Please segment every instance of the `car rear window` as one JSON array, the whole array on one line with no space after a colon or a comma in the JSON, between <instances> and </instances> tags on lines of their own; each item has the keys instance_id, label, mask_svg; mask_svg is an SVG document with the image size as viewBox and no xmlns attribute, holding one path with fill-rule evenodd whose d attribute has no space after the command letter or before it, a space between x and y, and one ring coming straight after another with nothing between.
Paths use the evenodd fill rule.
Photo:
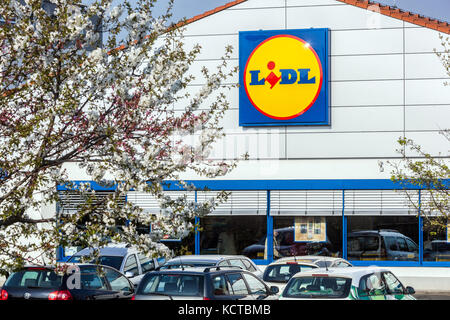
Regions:
<instances>
[{"instance_id":1,"label":"car rear window","mask_svg":"<svg viewBox=\"0 0 450 320\"><path fill-rule=\"evenodd\" d=\"M332 261L322 260L317 260L319 261L315 261L315 263L318 267L322 268L326 268L331 267L332 263Z\"/></svg>"},{"instance_id":2,"label":"car rear window","mask_svg":"<svg viewBox=\"0 0 450 320\"><path fill-rule=\"evenodd\" d=\"M99 271L93 270L88 270L90 269L85 270L81 269L80 279L81 289L88 290L107 290L106 280L103 275L99 274Z\"/></svg>"},{"instance_id":3,"label":"car rear window","mask_svg":"<svg viewBox=\"0 0 450 320\"><path fill-rule=\"evenodd\" d=\"M40 269L37 268L33 269L29 269L20 271L12 274L5 283L4 287L17 288L59 288L62 284L62 276L58 275L53 271L46 269Z\"/></svg>"},{"instance_id":4,"label":"car rear window","mask_svg":"<svg viewBox=\"0 0 450 320\"><path fill-rule=\"evenodd\" d=\"M281 264L277 265L268 266L264 271L263 280L268 282L272 282L287 283L292 276L297 273L300 272L313 269L315 267L311 266L293 264Z\"/></svg>"},{"instance_id":5,"label":"car rear window","mask_svg":"<svg viewBox=\"0 0 450 320\"><path fill-rule=\"evenodd\" d=\"M349 294L351 283L351 279L347 278L320 276L312 276L310 277L300 277L291 279L283 293L283 297L302 298L346 298Z\"/></svg>"},{"instance_id":6,"label":"car rear window","mask_svg":"<svg viewBox=\"0 0 450 320\"><path fill-rule=\"evenodd\" d=\"M154 273L144 278L141 282L138 289L137 294L147 295L158 294L177 296L203 296L203 276L197 275L175 274L168 274Z\"/></svg>"}]
</instances>

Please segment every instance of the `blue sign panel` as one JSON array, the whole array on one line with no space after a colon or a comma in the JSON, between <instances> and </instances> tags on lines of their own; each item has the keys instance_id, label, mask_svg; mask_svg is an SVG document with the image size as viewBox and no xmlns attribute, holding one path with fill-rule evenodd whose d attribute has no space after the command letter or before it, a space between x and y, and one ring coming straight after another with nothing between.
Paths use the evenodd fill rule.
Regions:
<instances>
[{"instance_id":1,"label":"blue sign panel","mask_svg":"<svg viewBox=\"0 0 450 320\"><path fill-rule=\"evenodd\" d=\"M240 86L239 93L239 126L274 126L297 125L329 125L329 90L328 29L304 29L300 30L248 31L239 33Z\"/></svg>"}]
</instances>

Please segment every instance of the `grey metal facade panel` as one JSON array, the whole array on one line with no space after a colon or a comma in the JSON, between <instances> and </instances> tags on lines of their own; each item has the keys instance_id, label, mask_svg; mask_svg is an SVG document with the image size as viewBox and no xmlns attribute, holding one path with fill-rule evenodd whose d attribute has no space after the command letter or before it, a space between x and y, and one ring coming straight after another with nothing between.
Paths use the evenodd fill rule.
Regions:
<instances>
[{"instance_id":1,"label":"grey metal facade panel","mask_svg":"<svg viewBox=\"0 0 450 320\"><path fill-rule=\"evenodd\" d=\"M342 215L342 190L336 190L304 191L290 191L281 190L277 191L271 191L270 200L270 215L282 215L299 216L304 215L319 216Z\"/></svg>"},{"instance_id":2,"label":"grey metal facade panel","mask_svg":"<svg viewBox=\"0 0 450 320\"><path fill-rule=\"evenodd\" d=\"M402 190L394 191L396 190L345 190L344 194L345 200L344 215L351 215L417 215L417 211L411 202L415 202L417 206L419 202L419 195L418 191L408 191L408 194Z\"/></svg>"},{"instance_id":3,"label":"grey metal facade panel","mask_svg":"<svg viewBox=\"0 0 450 320\"><path fill-rule=\"evenodd\" d=\"M267 211L267 191L232 191L229 196L227 201L218 205L214 211L209 215L266 215ZM205 191L199 191L197 194L197 202L202 203L200 202L208 201L208 198L215 197L219 192Z\"/></svg>"},{"instance_id":4,"label":"grey metal facade panel","mask_svg":"<svg viewBox=\"0 0 450 320\"><path fill-rule=\"evenodd\" d=\"M76 192L59 192L59 201L57 206L59 214L71 214L76 213L80 206L86 203L86 198L81 195L80 193ZM113 192L105 191L96 191L93 198L93 202L100 206L100 207L106 205L106 198L114 193ZM119 205L122 205L126 202L125 197L122 197L119 201Z\"/></svg>"},{"instance_id":5,"label":"grey metal facade panel","mask_svg":"<svg viewBox=\"0 0 450 320\"><path fill-rule=\"evenodd\" d=\"M132 203L137 206L141 208L146 212L156 214L162 213L162 209L159 200L154 196L146 193L140 192L129 192L127 195L127 201ZM163 194L169 196L172 198L176 198L186 196L188 201L195 201L195 192L175 191L167 191Z\"/></svg>"}]
</instances>

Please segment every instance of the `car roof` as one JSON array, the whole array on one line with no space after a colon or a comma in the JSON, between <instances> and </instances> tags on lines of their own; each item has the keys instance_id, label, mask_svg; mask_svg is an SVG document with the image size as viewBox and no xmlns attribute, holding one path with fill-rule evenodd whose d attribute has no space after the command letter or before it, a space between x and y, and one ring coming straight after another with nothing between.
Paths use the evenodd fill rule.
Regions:
<instances>
[{"instance_id":1,"label":"car roof","mask_svg":"<svg viewBox=\"0 0 450 320\"><path fill-rule=\"evenodd\" d=\"M281 258L275 261L276 262L294 261L301 262L320 261L331 261L344 260L345 262L345 259L338 257L322 256L318 256L310 255L308 256L293 256Z\"/></svg>"},{"instance_id":2,"label":"car roof","mask_svg":"<svg viewBox=\"0 0 450 320\"><path fill-rule=\"evenodd\" d=\"M114 256L123 257L127 255L128 253L132 253L136 252L136 250L131 248L121 247L105 247L100 249L99 248L100 256ZM95 249L89 248L85 248L74 254L74 256L83 256L91 254L94 250Z\"/></svg>"},{"instance_id":3,"label":"car roof","mask_svg":"<svg viewBox=\"0 0 450 320\"><path fill-rule=\"evenodd\" d=\"M220 266L218 270L216 267L185 267L183 268L167 269L163 269L156 271L152 271L147 274L153 274L157 273L164 274L188 273L193 274L205 274L208 272L223 272L234 271L232 272L241 271L246 271L238 267L224 267L226 268L221 267Z\"/></svg>"},{"instance_id":4,"label":"car roof","mask_svg":"<svg viewBox=\"0 0 450 320\"><path fill-rule=\"evenodd\" d=\"M281 261L279 260L277 260L269 264L268 266L281 265L291 264L291 265L296 262L299 265L303 265L315 267L317 268L317 266L315 263L308 261L300 261L293 259L285 259Z\"/></svg>"},{"instance_id":5,"label":"car roof","mask_svg":"<svg viewBox=\"0 0 450 320\"><path fill-rule=\"evenodd\" d=\"M199 262L197 261L210 262L218 262L227 259L244 259L248 260L249 259L245 256L241 255L186 255L182 256L178 256L173 258L166 262L167 263L180 262L185 263L190 261L194 261Z\"/></svg>"},{"instance_id":6,"label":"car roof","mask_svg":"<svg viewBox=\"0 0 450 320\"><path fill-rule=\"evenodd\" d=\"M91 263L80 263L68 262L64 262L59 266L67 266L74 265L82 267L86 267L95 266L95 267L99 266L112 268L112 267L99 264L99 265ZM54 265L43 265L45 266L37 265L26 265L21 269L44 269L53 270L57 267Z\"/></svg>"},{"instance_id":7,"label":"car roof","mask_svg":"<svg viewBox=\"0 0 450 320\"><path fill-rule=\"evenodd\" d=\"M294 228L294 226L291 226L282 228L274 229L275 232L282 232L286 231L288 232L292 232L292 231Z\"/></svg>"},{"instance_id":8,"label":"car roof","mask_svg":"<svg viewBox=\"0 0 450 320\"><path fill-rule=\"evenodd\" d=\"M16 270L15 272L27 271L31 269L40 270L46 270L51 271L55 269L55 266L53 265L39 265L27 264L29 265L24 265L24 266Z\"/></svg>"},{"instance_id":9,"label":"car roof","mask_svg":"<svg viewBox=\"0 0 450 320\"><path fill-rule=\"evenodd\" d=\"M449 244L450 246L450 243L446 240L434 240L430 242L433 243L442 243Z\"/></svg>"},{"instance_id":10,"label":"car roof","mask_svg":"<svg viewBox=\"0 0 450 320\"><path fill-rule=\"evenodd\" d=\"M379 230L361 230L350 232L349 235L371 235L375 234L382 235L389 235L394 236L407 237L404 235L397 230L385 229L381 229Z\"/></svg>"},{"instance_id":11,"label":"car roof","mask_svg":"<svg viewBox=\"0 0 450 320\"><path fill-rule=\"evenodd\" d=\"M383 267L372 266L370 267L363 267L341 268L321 268L310 270L305 271L297 274L293 276L293 278L304 277L309 277L314 274L326 275L336 277L359 278L365 275L378 272L384 272L391 271L387 268Z\"/></svg>"}]
</instances>

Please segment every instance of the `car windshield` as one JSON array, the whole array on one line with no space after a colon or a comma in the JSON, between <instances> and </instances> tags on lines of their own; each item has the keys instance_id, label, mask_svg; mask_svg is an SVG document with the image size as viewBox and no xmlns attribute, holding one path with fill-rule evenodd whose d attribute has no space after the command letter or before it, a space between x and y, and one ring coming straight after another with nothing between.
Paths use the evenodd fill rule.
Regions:
<instances>
[{"instance_id":1,"label":"car windshield","mask_svg":"<svg viewBox=\"0 0 450 320\"><path fill-rule=\"evenodd\" d=\"M98 261L98 265L99 264L112 267L118 270L120 270L123 261L123 257L119 256L100 256ZM80 263L81 261L83 256L79 255L80 256L72 256L68 261L68 262L73 263ZM96 263L93 259L90 263Z\"/></svg>"},{"instance_id":2,"label":"car windshield","mask_svg":"<svg viewBox=\"0 0 450 320\"><path fill-rule=\"evenodd\" d=\"M32 268L20 271L12 274L5 283L4 287L17 288L50 288L48 289L59 288L62 284L62 276L56 274L54 271L43 268Z\"/></svg>"},{"instance_id":3,"label":"car windshield","mask_svg":"<svg viewBox=\"0 0 450 320\"><path fill-rule=\"evenodd\" d=\"M302 298L344 298L348 296L350 289L351 279L346 278L322 276L313 276L309 277L300 277L291 279L283 293L283 297Z\"/></svg>"},{"instance_id":4,"label":"car windshield","mask_svg":"<svg viewBox=\"0 0 450 320\"><path fill-rule=\"evenodd\" d=\"M140 284L138 289L137 294L147 295L158 294L174 296L203 296L203 276L197 275L175 274L167 274L153 273L143 279Z\"/></svg>"},{"instance_id":5,"label":"car windshield","mask_svg":"<svg viewBox=\"0 0 450 320\"><path fill-rule=\"evenodd\" d=\"M297 273L300 272L313 269L313 266L302 265L296 264L292 264L286 263L288 264L281 264L269 266L264 270L263 280L268 282L272 282L287 283L292 276Z\"/></svg>"}]
</instances>

